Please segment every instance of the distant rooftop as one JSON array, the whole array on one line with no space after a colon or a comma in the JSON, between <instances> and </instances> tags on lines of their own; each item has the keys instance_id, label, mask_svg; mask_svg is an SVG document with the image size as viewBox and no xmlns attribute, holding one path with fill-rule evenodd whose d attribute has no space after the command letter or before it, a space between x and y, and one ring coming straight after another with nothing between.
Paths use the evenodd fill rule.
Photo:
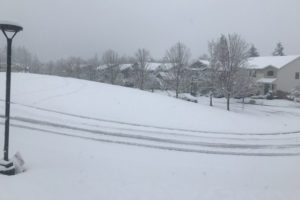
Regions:
<instances>
[{"instance_id":1,"label":"distant rooftop","mask_svg":"<svg viewBox=\"0 0 300 200\"><path fill-rule=\"evenodd\" d=\"M210 63L208 60L199 59L198 61L202 63L203 64L208 66Z\"/></svg>"},{"instance_id":2,"label":"distant rooftop","mask_svg":"<svg viewBox=\"0 0 300 200\"><path fill-rule=\"evenodd\" d=\"M272 66L279 69L291 62L300 57L299 55L294 55L296 56L275 56L261 57L257 57L249 58L248 62L249 64L249 68L256 69L262 69L269 66Z\"/></svg>"},{"instance_id":3,"label":"distant rooftop","mask_svg":"<svg viewBox=\"0 0 300 200\"><path fill-rule=\"evenodd\" d=\"M161 63L149 62L147 66L147 70L152 71L158 70L159 69L168 70L172 68L172 65L169 63Z\"/></svg>"},{"instance_id":4,"label":"distant rooftop","mask_svg":"<svg viewBox=\"0 0 300 200\"><path fill-rule=\"evenodd\" d=\"M172 65L169 63L162 63L148 62L147 65L147 70L152 71L154 71L160 69L164 70L168 70L172 68ZM121 71L125 70L132 67L134 65L132 64L120 64L119 66ZM99 70L103 70L107 68L107 65L101 65L96 68Z\"/></svg>"}]
</instances>

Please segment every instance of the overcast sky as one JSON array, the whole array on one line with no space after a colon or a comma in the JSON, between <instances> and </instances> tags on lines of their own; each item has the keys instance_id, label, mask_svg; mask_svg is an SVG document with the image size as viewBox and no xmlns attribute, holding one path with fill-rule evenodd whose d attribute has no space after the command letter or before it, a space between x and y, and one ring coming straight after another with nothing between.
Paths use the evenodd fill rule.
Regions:
<instances>
[{"instance_id":1,"label":"overcast sky","mask_svg":"<svg viewBox=\"0 0 300 200\"><path fill-rule=\"evenodd\" d=\"M247 42L255 44L262 55L270 55L277 42L281 41L284 45L286 54L300 54L300 0L294 0L1 0L0 15L0 20L7 20L16 22L24 26L24 31L17 35L13 45L24 46L44 61L71 56L80 56L84 58L88 58L98 54L99 58L106 49L114 49L121 55L132 55L139 47L149 49L153 57L160 58L164 56L166 50L178 41L185 43L191 50L193 58L207 52L207 42L217 37L222 33L239 33ZM4 38L0 35L0 46L4 45Z\"/></svg>"}]
</instances>

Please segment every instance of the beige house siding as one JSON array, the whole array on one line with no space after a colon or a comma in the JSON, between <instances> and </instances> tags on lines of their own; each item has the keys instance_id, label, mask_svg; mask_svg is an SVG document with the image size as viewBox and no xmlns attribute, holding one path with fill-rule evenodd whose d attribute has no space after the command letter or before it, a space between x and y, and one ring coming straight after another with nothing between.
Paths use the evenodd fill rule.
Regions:
<instances>
[{"instance_id":1,"label":"beige house siding","mask_svg":"<svg viewBox=\"0 0 300 200\"><path fill-rule=\"evenodd\" d=\"M300 85L300 79L295 79L295 75L297 71L298 72L300 73L300 58L297 58L297 59L288 64L279 70L278 73L276 84L277 84L277 90L285 92L289 92L288 93L297 86Z\"/></svg>"},{"instance_id":2,"label":"beige house siding","mask_svg":"<svg viewBox=\"0 0 300 200\"><path fill-rule=\"evenodd\" d=\"M255 80L258 81L261 79L266 78L272 78L272 79L277 77L278 75L278 69L272 66L270 66L263 69L256 69L256 75ZM269 87L272 91L276 92L277 88L277 81L276 81L271 84L268 85L270 85ZM260 94L264 94L265 92L265 84L261 83L259 85L259 92ZM273 76L268 76L268 71L272 71L274 72Z\"/></svg>"},{"instance_id":3,"label":"beige house siding","mask_svg":"<svg viewBox=\"0 0 300 200\"><path fill-rule=\"evenodd\" d=\"M263 69L257 69L256 71L256 75L255 79L258 80L264 78L276 78L278 74L278 69L274 67L270 66L268 67L267 67ZM273 71L274 73L274 75L272 76L268 76L268 71Z\"/></svg>"},{"instance_id":4,"label":"beige house siding","mask_svg":"<svg viewBox=\"0 0 300 200\"><path fill-rule=\"evenodd\" d=\"M262 78L264 78L264 70L262 69L257 69L259 70L255 70L255 75L256 73L255 79L256 81Z\"/></svg>"},{"instance_id":5,"label":"beige house siding","mask_svg":"<svg viewBox=\"0 0 300 200\"><path fill-rule=\"evenodd\" d=\"M268 67L266 67L263 71L264 74L264 78L276 78L278 73L278 69L274 67L270 66ZM273 73L273 76L269 76L268 73L269 71L273 71L274 75Z\"/></svg>"}]
</instances>

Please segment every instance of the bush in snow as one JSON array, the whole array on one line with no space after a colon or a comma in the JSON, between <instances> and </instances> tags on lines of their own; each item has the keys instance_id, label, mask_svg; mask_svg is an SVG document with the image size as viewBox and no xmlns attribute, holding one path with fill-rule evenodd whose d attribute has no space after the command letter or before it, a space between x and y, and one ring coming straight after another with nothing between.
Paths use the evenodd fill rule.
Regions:
<instances>
[{"instance_id":1,"label":"bush in snow","mask_svg":"<svg viewBox=\"0 0 300 200\"><path fill-rule=\"evenodd\" d=\"M294 88L291 92L291 94L287 97L290 99L295 101L300 102L300 85L298 85L298 86Z\"/></svg>"}]
</instances>

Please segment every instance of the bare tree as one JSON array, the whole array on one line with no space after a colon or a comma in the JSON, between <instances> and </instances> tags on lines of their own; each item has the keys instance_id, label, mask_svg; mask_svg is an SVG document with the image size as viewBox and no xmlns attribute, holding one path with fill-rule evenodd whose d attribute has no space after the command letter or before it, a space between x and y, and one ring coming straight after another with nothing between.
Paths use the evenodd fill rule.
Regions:
<instances>
[{"instance_id":1,"label":"bare tree","mask_svg":"<svg viewBox=\"0 0 300 200\"><path fill-rule=\"evenodd\" d=\"M81 65L82 65L84 61L79 57L71 57L67 59L67 69L66 69L68 73L67 76L78 78L80 78L81 72Z\"/></svg>"},{"instance_id":2,"label":"bare tree","mask_svg":"<svg viewBox=\"0 0 300 200\"><path fill-rule=\"evenodd\" d=\"M203 76L202 80L204 87L208 89L209 90L210 102L210 106L213 106L213 97L216 91L217 91L217 87L219 79L219 65L217 61L216 60L216 55L214 54L218 53L215 51L215 42L213 41L208 43L208 51L210 55L210 60L209 65L207 69L203 71Z\"/></svg>"},{"instance_id":3,"label":"bare tree","mask_svg":"<svg viewBox=\"0 0 300 200\"><path fill-rule=\"evenodd\" d=\"M16 65L17 65L22 68L25 69L29 68L33 63L33 59L37 59L35 58L37 57L33 58L33 57L31 53L24 47L18 47L13 49L13 64Z\"/></svg>"},{"instance_id":4,"label":"bare tree","mask_svg":"<svg viewBox=\"0 0 300 200\"><path fill-rule=\"evenodd\" d=\"M213 66L209 66L209 68L207 70L203 71L202 84L204 88L208 89L209 93L210 100L209 105L212 106L213 106L213 97L217 90L218 74L217 68Z\"/></svg>"},{"instance_id":5,"label":"bare tree","mask_svg":"<svg viewBox=\"0 0 300 200\"><path fill-rule=\"evenodd\" d=\"M211 50L211 66L216 69L217 75L218 80L215 88L225 96L227 100L227 110L230 111L230 100L234 93L234 89L237 83L238 84L237 80L238 76L237 75L241 69L245 67L249 55L248 52L248 45L239 35L235 34L229 34L228 36L222 35L216 42L214 41L210 42Z\"/></svg>"},{"instance_id":6,"label":"bare tree","mask_svg":"<svg viewBox=\"0 0 300 200\"><path fill-rule=\"evenodd\" d=\"M199 56L199 59L204 60L209 60L209 56L207 54L203 54Z\"/></svg>"},{"instance_id":7,"label":"bare tree","mask_svg":"<svg viewBox=\"0 0 300 200\"><path fill-rule=\"evenodd\" d=\"M84 67L84 78L85 78L92 81L96 81L97 77L97 68L100 64L100 62L98 58L98 56L96 53L92 58L88 59L85 66Z\"/></svg>"},{"instance_id":8,"label":"bare tree","mask_svg":"<svg viewBox=\"0 0 300 200\"><path fill-rule=\"evenodd\" d=\"M185 73L185 69L187 66L189 61L190 55L190 50L183 44L179 42L178 43L171 47L166 53L166 58L168 62L172 64L172 68L170 71L170 76L173 81L176 94L176 98L178 98L184 77Z\"/></svg>"},{"instance_id":9,"label":"bare tree","mask_svg":"<svg viewBox=\"0 0 300 200\"><path fill-rule=\"evenodd\" d=\"M103 54L102 59L103 62L107 67L106 71L107 70L109 78L109 83L114 84L118 76L119 70L119 60L118 53L112 50L108 50Z\"/></svg>"},{"instance_id":10,"label":"bare tree","mask_svg":"<svg viewBox=\"0 0 300 200\"><path fill-rule=\"evenodd\" d=\"M251 76L250 71L245 68L241 68L235 75L237 77L233 78L235 79L235 83L233 87L233 93L235 97L238 97L243 99L243 104L244 102L245 97L249 96L254 95L258 92L258 86L256 83L255 79Z\"/></svg>"},{"instance_id":11,"label":"bare tree","mask_svg":"<svg viewBox=\"0 0 300 200\"><path fill-rule=\"evenodd\" d=\"M53 61L51 61L45 64L46 71L46 74L53 75L55 75L55 68L56 66Z\"/></svg>"},{"instance_id":12,"label":"bare tree","mask_svg":"<svg viewBox=\"0 0 300 200\"><path fill-rule=\"evenodd\" d=\"M29 68L29 72L34 73L42 73L42 65L43 65L35 55L32 60Z\"/></svg>"},{"instance_id":13,"label":"bare tree","mask_svg":"<svg viewBox=\"0 0 300 200\"><path fill-rule=\"evenodd\" d=\"M150 58L150 53L148 50L144 49L138 49L138 50L135 55L137 63L135 70L136 80L137 78L137 83L138 87L142 90L144 89L144 85L147 77L147 74L148 62Z\"/></svg>"}]
</instances>

